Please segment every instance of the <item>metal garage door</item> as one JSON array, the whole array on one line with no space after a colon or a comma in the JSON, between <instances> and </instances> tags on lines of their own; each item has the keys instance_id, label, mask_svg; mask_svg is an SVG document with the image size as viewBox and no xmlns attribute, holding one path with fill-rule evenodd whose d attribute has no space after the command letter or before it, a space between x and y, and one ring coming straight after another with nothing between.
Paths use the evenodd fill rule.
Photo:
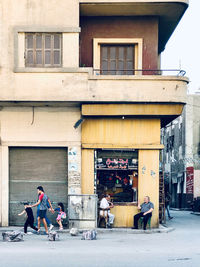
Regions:
<instances>
[{"instance_id":1,"label":"metal garage door","mask_svg":"<svg viewBox=\"0 0 200 267\"><path fill-rule=\"evenodd\" d=\"M57 202L63 202L66 209L67 207L67 149L63 148L20 148L14 147L9 149L9 169L10 173L9 188L9 225L24 225L24 216L20 216L16 215L23 209L23 201L36 202L37 200L37 186L41 185L52 202L55 208ZM55 225L55 219L56 215L52 215L49 211L48 216ZM33 209L36 222L36 208Z\"/></svg>"}]
</instances>

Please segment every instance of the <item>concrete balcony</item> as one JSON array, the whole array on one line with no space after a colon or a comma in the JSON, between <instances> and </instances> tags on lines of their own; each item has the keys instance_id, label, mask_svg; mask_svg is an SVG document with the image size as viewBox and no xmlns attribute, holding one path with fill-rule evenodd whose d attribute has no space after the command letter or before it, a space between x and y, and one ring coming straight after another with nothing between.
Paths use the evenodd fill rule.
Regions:
<instances>
[{"instance_id":1,"label":"concrete balcony","mask_svg":"<svg viewBox=\"0 0 200 267\"><path fill-rule=\"evenodd\" d=\"M89 89L93 93L92 95L93 101L105 101L130 102L154 102L165 103L169 102L174 103L186 103L186 98L188 78L184 77L176 76L147 75L141 75L129 76L121 75L123 76L105 75L106 76L90 76L88 81Z\"/></svg>"},{"instance_id":2,"label":"concrete balcony","mask_svg":"<svg viewBox=\"0 0 200 267\"><path fill-rule=\"evenodd\" d=\"M142 103L146 102L153 103L186 103L186 97L188 78L181 76L144 75L97 75L93 74L93 70L88 68L76 68L78 69L65 70L67 69L49 70L46 73L33 70L33 72L17 73L10 75L6 75L0 84L1 93L0 98L1 105L7 102L40 102L44 105L48 102L55 103L74 102L78 103L89 102L106 102L138 102Z\"/></svg>"}]
</instances>

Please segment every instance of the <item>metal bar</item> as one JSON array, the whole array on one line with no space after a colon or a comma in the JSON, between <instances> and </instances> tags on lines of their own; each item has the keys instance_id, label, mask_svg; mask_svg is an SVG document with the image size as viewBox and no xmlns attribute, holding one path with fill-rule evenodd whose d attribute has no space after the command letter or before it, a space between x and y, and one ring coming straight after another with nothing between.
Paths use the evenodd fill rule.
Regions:
<instances>
[{"instance_id":1,"label":"metal bar","mask_svg":"<svg viewBox=\"0 0 200 267\"><path fill-rule=\"evenodd\" d=\"M134 71L143 72L157 72L160 74L153 74L156 75L161 75L162 72L177 72L178 77L179 76L183 76L187 73L186 72L185 70L177 69L116 69L111 71L122 71L122 72L131 71L136 72ZM103 69L93 69L94 73L95 71L99 71L99 74L100 72L101 74L102 70ZM111 70L106 70L104 69L103 71L105 72L109 72Z\"/></svg>"}]
</instances>

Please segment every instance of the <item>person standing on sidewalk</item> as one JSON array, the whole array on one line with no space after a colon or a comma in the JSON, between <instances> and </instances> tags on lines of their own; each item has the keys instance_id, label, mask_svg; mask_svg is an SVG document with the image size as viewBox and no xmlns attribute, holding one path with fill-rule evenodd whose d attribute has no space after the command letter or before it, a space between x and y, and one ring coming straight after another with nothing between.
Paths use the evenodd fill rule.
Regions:
<instances>
[{"instance_id":1,"label":"person standing on sidewalk","mask_svg":"<svg viewBox=\"0 0 200 267\"><path fill-rule=\"evenodd\" d=\"M35 207L39 205L40 205L40 207L38 219L38 232L39 234L40 230L41 219L44 225L46 234L48 234L48 232L47 223L45 218L48 207L47 205L47 201L49 202L50 208L53 213L53 209L50 201L48 197L44 192L44 190L42 186L39 186L37 187L39 198L38 202L30 206L31 207Z\"/></svg>"},{"instance_id":2,"label":"person standing on sidewalk","mask_svg":"<svg viewBox=\"0 0 200 267\"><path fill-rule=\"evenodd\" d=\"M50 220L47 216L47 213L45 217L47 223L47 227L48 225L49 227L50 232L53 228L54 227ZM37 221L36 226L38 226L38 219L40 211L40 203L37 207ZM47 200L47 206L49 210L50 208L50 206L48 201ZM39 200L39 195L38 198Z\"/></svg>"},{"instance_id":3,"label":"person standing on sidewalk","mask_svg":"<svg viewBox=\"0 0 200 267\"><path fill-rule=\"evenodd\" d=\"M167 212L168 216L169 221L170 220L174 218L170 215L169 209L169 205L171 198L171 196L169 192L167 190L165 197L165 208Z\"/></svg>"},{"instance_id":4,"label":"person standing on sidewalk","mask_svg":"<svg viewBox=\"0 0 200 267\"><path fill-rule=\"evenodd\" d=\"M141 206L139 202L138 203L138 209L142 210L141 211L141 212L135 215L134 218L134 227L131 228L134 229L138 229L138 221L142 216L143 218L143 229L146 230L146 226L149 219L152 215L152 213L154 209L154 205L151 201L150 203L150 198L149 196L145 196L144 198L144 202Z\"/></svg>"}]
</instances>

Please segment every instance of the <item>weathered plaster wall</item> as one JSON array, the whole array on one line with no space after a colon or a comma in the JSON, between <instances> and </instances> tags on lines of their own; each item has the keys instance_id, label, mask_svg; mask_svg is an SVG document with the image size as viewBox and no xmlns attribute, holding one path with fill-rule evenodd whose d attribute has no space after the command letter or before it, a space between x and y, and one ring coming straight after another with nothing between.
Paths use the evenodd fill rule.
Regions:
<instances>
[{"instance_id":1,"label":"weathered plaster wall","mask_svg":"<svg viewBox=\"0 0 200 267\"><path fill-rule=\"evenodd\" d=\"M9 147L13 146L26 147L68 147L68 194L81 194L81 128L75 129L73 126L80 117L80 107L65 107L61 108L45 107L8 107L2 109L0 112L0 126L1 124L0 132L1 142L0 181L0 187L1 191L0 198L0 224L5 226L8 224L9 204L9 162L8 158L9 152Z\"/></svg>"}]
</instances>

